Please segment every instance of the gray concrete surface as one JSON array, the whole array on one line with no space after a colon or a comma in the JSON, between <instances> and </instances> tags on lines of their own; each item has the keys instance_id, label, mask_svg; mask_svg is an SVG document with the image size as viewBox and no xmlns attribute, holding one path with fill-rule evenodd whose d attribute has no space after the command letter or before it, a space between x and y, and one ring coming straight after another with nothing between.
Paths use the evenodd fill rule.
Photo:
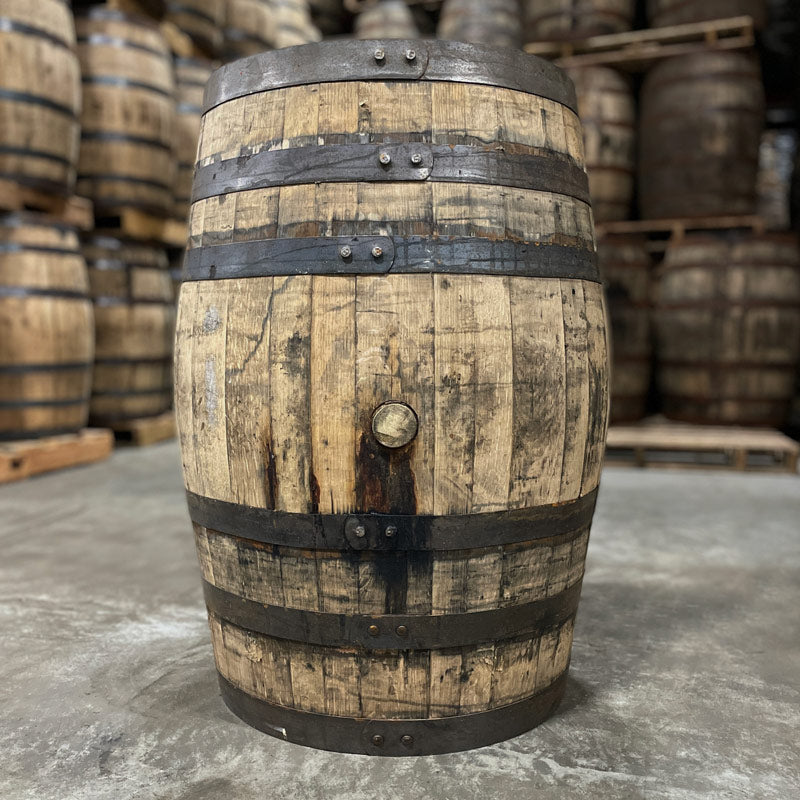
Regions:
<instances>
[{"instance_id":1,"label":"gray concrete surface","mask_svg":"<svg viewBox=\"0 0 800 800\"><path fill-rule=\"evenodd\" d=\"M319 752L273 740L242 724L226 710L218 696L193 547L181 490L176 446L169 444L117 452L109 462L0 488L0 708L0 797L4 800L217 800L376 800L520 800L526 798L800 798L800 477L607 469L592 540L567 697L558 715L536 731L505 743L464 754L410 759L376 759Z\"/></svg>"}]
</instances>

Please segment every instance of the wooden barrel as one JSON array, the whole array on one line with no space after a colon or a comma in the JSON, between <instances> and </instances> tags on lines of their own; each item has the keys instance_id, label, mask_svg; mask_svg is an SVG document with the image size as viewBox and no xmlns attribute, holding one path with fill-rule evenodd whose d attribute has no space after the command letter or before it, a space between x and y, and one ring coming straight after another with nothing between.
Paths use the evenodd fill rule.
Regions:
<instances>
[{"instance_id":1,"label":"wooden barrel","mask_svg":"<svg viewBox=\"0 0 800 800\"><path fill-rule=\"evenodd\" d=\"M632 28L635 9L635 0L523 0L527 42L568 39L628 31Z\"/></svg>"},{"instance_id":2,"label":"wooden barrel","mask_svg":"<svg viewBox=\"0 0 800 800\"><path fill-rule=\"evenodd\" d=\"M176 86L176 104L174 150L177 171L173 189L174 193L173 215L178 219L188 219L193 174L200 128L204 87L214 67L214 62L202 59L174 58Z\"/></svg>"},{"instance_id":3,"label":"wooden barrel","mask_svg":"<svg viewBox=\"0 0 800 800\"><path fill-rule=\"evenodd\" d=\"M659 277L655 300L655 322L658 351L658 380L667 416L691 422L779 426L785 421L794 386L794 380L800 357L800 262L797 239L791 235L773 234L763 236L694 234L669 247Z\"/></svg>"},{"instance_id":4,"label":"wooden barrel","mask_svg":"<svg viewBox=\"0 0 800 800\"><path fill-rule=\"evenodd\" d=\"M564 72L520 51L441 41L350 41L263 54L216 71L207 91L176 340L176 401L191 516L194 521L218 670L226 702L246 721L273 735L319 748L382 755L411 755L464 749L522 733L550 715L563 691L591 515L601 466L608 400L604 314L574 91Z\"/></svg>"},{"instance_id":5,"label":"wooden barrel","mask_svg":"<svg viewBox=\"0 0 800 800\"><path fill-rule=\"evenodd\" d=\"M752 17L757 27L763 27L767 18L766 0L647 0L647 11L650 27L661 27L748 15Z\"/></svg>"},{"instance_id":6,"label":"wooden barrel","mask_svg":"<svg viewBox=\"0 0 800 800\"><path fill-rule=\"evenodd\" d=\"M0 440L24 439L77 431L87 424L94 340L91 303L88 298L86 266L79 249L77 234L73 229L53 223L45 217L28 214L0 215Z\"/></svg>"},{"instance_id":7,"label":"wooden barrel","mask_svg":"<svg viewBox=\"0 0 800 800\"><path fill-rule=\"evenodd\" d=\"M351 29L352 21L352 16L345 6L343 0L308 0L312 17L314 23L324 36L329 36L348 33Z\"/></svg>"},{"instance_id":8,"label":"wooden barrel","mask_svg":"<svg viewBox=\"0 0 800 800\"><path fill-rule=\"evenodd\" d=\"M650 279L651 260L643 237L615 235L605 237L598 242L598 261L606 292L612 342L611 395L610 418L612 423L630 422L642 419L645 415L652 371L653 351L651 329Z\"/></svg>"},{"instance_id":9,"label":"wooden barrel","mask_svg":"<svg viewBox=\"0 0 800 800\"><path fill-rule=\"evenodd\" d=\"M632 83L629 77L609 68L601 67L590 67L567 71L576 86L579 112L583 126L586 160L595 222L604 222L630 219L633 198L636 157L636 111Z\"/></svg>"},{"instance_id":10,"label":"wooden barrel","mask_svg":"<svg viewBox=\"0 0 800 800\"><path fill-rule=\"evenodd\" d=\"M766 130L762 133L759 151L759 161L757 183L757 213L763 220L768 230L784 231L791 229L791 205L792 183L795 161L798 151L798 131L794 128L775 128Z\"/></svg>"},{"instance_id":11,"label":"wooden barrel","mask_svg":"<svg viewBox=\"0 0 800 800\"><path fill-rule=\"evenodd\" d=\"M445 0L442 8L437 30L437 38L519 48L522 43L522 32L519 0Z\"/></svg>"},{"instance_id":12,"label":"wooden barrel","mask_svg":"<svg viewBox=\"0 0 800 800\"><path fill-rule=\"evenodd\" d=\"M97 7L76 18L84 97L81 119L81 143L77 193L91 198L101 212L130 206L157 213L167 212L172 208L175 165L172 148L174 132L174 80L171 59L166 43L156 25L144 19Z\"/></svg>"},{"instance_id":13,"label":"wooden barrel","mask_svg":"<svg viewBox=\"0 0 800 800\"><path fill-rule=\"evenodd\" d=\"M373 5L365 7L356 17L354 29L354 35L360 39L368 39L389 38L396 39L417 37L419 33L411 11L403 0L383 0Z\"/></svg>"},{"instance_id":14,"label":"wooden barrel","mask_svg":"<svg viewBox=\"0 0 800 800\"><path fill-rule=\"evenodd\" d=\"M224 35L224 60L231 60L255 54L272 48L275 37L275 25L274 12L270 0L226 0L226 15Z\"/></svg>"},{"instance_id":15,"label":"wooden barrel","mask_svg":"<svg viewBox=\"0 0 800 800\"><path fill-rule=\"evenodd\" d=\"M94 236L82 244L88 267L91 295L94 306L96 337L96 352L90 411L91 423L112 428L128 420L158 415L170 407L172 398L171 383L171 365L175 315L173 290L165 250L104 236Z\"/></svg>"},{"instance_id":16,"label":"wooden barrel","mask_svg":"<svg viewBox=\"0 0 800 800\"><path fill-rule=\"evenodd\" d=\"M668 59L653 67L645 78L641 99L639 159L639 197L642 216L646 218L687 217L744 214L754 213L759 141L764 121L764 95L758 63L750 53L708 52Z\"/></svg>"},{"instance_id":17,"label":"wooden barrel","mask_svg":"<svg viewBox=\"0 0 800 800\"><path fill-rule=\"evenodd\" d=\"M0 180L59 195L70 195L74 188L79 142L79 115L81 103L80 69L75 51L75 30L69 7L59 0L43 0L38 3L6 0L0 7L0 174ZM0 198L0 207L5 207L4 198Z\"/></svg>"},{"instance_id":18,"label":"wooden barrel","mask_svg":"<svg viewBox=\"0 0 800 800\"><path fill-rule=\"evenodd\" d=\"M274 14L274 47L279 49L321 40L321 34L312 22L309 7L308 0L271 0Z\"/></svg>"},{"instance_id":19,"label":"wooden barrel","mask_svg":"<svg viewBox=\"0 0 800 800\"><path fill-rule=\"evenodd\" d=\"M207 56L213 58L219 56L223 43L223 28L225 20L226 4L223 0L167 0L165 20L174 25L182 32L191 38L195 45Z\"/></svg>"}]
</instances>

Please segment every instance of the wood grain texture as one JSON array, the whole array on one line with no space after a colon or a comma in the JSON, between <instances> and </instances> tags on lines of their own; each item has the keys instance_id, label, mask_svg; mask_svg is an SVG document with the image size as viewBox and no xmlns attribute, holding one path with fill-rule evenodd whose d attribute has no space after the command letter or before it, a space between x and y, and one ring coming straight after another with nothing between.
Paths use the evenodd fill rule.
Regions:
<instances>
[{"instance_id":1,"label":"wood grain texture","mask_svg":"<svg viewBox=\"0 0 800 800\"><path fill-rule=\"evenodd\" d=\"M87 424L94 343L92 307L87 297L88 283L86 264L80 253L77 235L74 230L53 225L37 215L0 215L0 437L26 439L48 432L78 431Z\"/></svg>"}]
</instances>

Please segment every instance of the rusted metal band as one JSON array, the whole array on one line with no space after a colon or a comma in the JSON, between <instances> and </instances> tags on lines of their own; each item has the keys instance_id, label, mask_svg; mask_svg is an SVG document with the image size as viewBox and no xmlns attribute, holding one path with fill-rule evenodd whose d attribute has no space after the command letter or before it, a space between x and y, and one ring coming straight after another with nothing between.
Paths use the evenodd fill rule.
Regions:
<instances>
[{"instance_id":1,"label":"rusted metal band","mask_svg":"<svg viewBox=\"0 0 800 800\"><path fill-rule=\"evenodd\" d=\"M195 172L192 195L193 202L216 196L276 186L339 182L392 182L419 181L473 183L512 187L569 196L586 203L590 202L587 173L572 162L538 155L508 153L467 145L433 145L424 143L311 146L261 152L199 166Z\"/></svg>"},{"instance_id":2,"label":"rusted metal band","mask_svg":"<svg viewBox=\"0 0 800 800\"><path fill-rule=\"evenodd\" d=\"M19 102L43 107L69 117L77 122L79 120L79 116L75 109L45 97L25 92L8 89L4 88L0 88L0 100L6 100L14 102Z\"/></svg>"},{"instance_id":3,"label":"rusted metal band","mask_svg":"<svg viewBox=\"0 0 800 800\"><path fill-rule=\"evenodd\" d=\"M575 532L587 529L591 522L597 497L596 489L582 497L565 503L499 512L449 516L370 514L299 514L258 508L209 498L187 491L189 513L193 522L208 529L247 539L285 546L319 550L394 551L475 549L547 538L574 536Z\"/></svg>"},{"instance_id":4,"label":"rusted metal band","mask_svg":"<svg viewBox=\"0 0 800 800\"><path fill-rule=\"evenodd\" d=\"M363 719L333 716L287 708L252 696L235 686L220 674L219 681L223 700L229 709L246 723L267 734L292 743L329 751L382 756L421 756L463 751L495 743L520 735L539 725L554 713L562 698L567 682L567 669L548 686L526 699L485 712L431 719Z\"/></svg>"},{"instance_id":5,"label":"rusted metal band","mask_svg":"<svg viewBox=\"0 0 800 800\"><path fill-rule=\"evenodd\" d=\"M2 16L0 19L0 32L19 33L32 36L46 40L50 43L70 51L74 49L71 43L61 38L46 30L19 21L8 17Z\"/></svg>"},{"instance_id":6,"label":"rusted metal band","mask_svg":"<svg viewBox=\"0 0 800 800\"><path fill-rule=\"evenodd\" d=\"M203 588L207 608L216 615L241 628L276 638L330 647L357 647L369 650L394 650L435 649L476 645L501 640L539 637L561 626L576 615L581 589L580 581L556 595L538 601L486 611L443 615L410 615L398 614L378 615L326 613L263 604L226 591L204 581Z\"/></svg>"},{"instance_id":7,"label":"rusted metal band","mask_svg":"<svg viewBox=\"0 0 800 800\"><path fill-rule=\"evenodd\" d=\"M184 260L183 281L235 279L270 276L305 275L446 274L471 274L570 279L600 282L595 253L585 248L473 237L370 236L284 238L231 243L188 249Z\"/></svg>"},{"instance_id":8,"label":"rusted metal band","mask_svg":"<svg viewBox=\"0 0 800 800\"><path fill-rule=\"evenodd\" d=\"M321 83L359 81L429 81L486 85L509 89L543 97L578 111L574 85L561 70L544 60L515 49L447 41L399 40L326 41L263 53L240 60L216 70L211 76L204 95L204 112L234 98L285 87Z\"/></svg>"}]
</instances>

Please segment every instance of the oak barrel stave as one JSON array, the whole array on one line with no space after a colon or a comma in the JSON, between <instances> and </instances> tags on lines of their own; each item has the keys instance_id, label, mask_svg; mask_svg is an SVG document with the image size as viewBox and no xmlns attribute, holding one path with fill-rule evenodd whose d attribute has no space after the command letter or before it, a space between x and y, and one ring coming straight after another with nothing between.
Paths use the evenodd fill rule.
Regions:
<instances>
[{"instance_id":1,"label":"oak barrel stave","mask_svg":"<svg viewBox=\"0 0 800 800\"><path fill-rule=\"evenodd\" d=\"M175 317L173 289L165 252L157 248L104 236L94 236L84 241L83 250L87 261L91 296L94 305L96 348L90 415L92 423L111 427L129 420L158 415L169 409L172 400L171 379L172 341Z\"/></svg>"},{"instance_id":2,"label":"oak barrel stave","mask_svg":"<svg viewBox=\"0 0 800 800\"><path fill-rule=\"evenodd\" d=\"M27 213L0 216L0 440L33 438L46 435L75 432L86 426L94 347L94 335L86 269L75 230L51 222L45 217Z\"/></svg>"},{"instance_id":3,"label":"oak barrel stave","mask_svg":"<svg viewBox=\"0 0 800 800\"><path fill-rule=\"evenodd\" d=\"M243 173L232 198L222 180L191 205L189 258L208 251L212 266L186 272L179 305L176 359L176 401L188 492L214 511L204 518L190 501L207 596L215 653L226 703L262 731L286 717L289 740L352 752L401 756L461 749L519 733L550 714L564 686L577 599L607 419L607 361L602 290L598 281L570 277L575 263L593 254L594 240L589 204L564 192L558 176L583 167L583 146L573 95L559 72L521 53L445 43L383 41L329 44L256 57L242 74L268 76L271 87L283 58L306 66L290 75L296 85L247 91L224 68L211 79L198 154L198 174L214 163L228 175L237 162ZM441 145L553 159L550 191L494 185L491 179L428 180L438 172L410 159ZM467 239L476 253L532 252L534 274L555 250L556 277L456 272L403 273L410 241L454 243ZM289 176L266 188L247 188L262 152L282 151L298 161L332 151L329 170L316 183ZM476 641L447 625L461 614L495 613L506 620L524 603L561 610L534 629L504 624L495 641ZM385 80L375 49L389 69L412 70L418 57L433 76L467 59L492 73L504 58L517 68L498 76L499 86L450 80ZM305 249L335 243L334 256L346 264L318 274L289 274L285 257L270 261L270 245L296 241ZM417 434L409 443L392 450L377 441L372 413L392 401L413 408ZM428 525L445 526L460 514L475 522L476 547L442 550L427 538ZM335 64L358 58L346 82L303 82L324 54ZM455 645L409 649L417 628L437 617ZM327 632L341 618L346 632L367 616L377 629L342 643ZM274 626L284 617L304 620L319 636L305 641ZM224 596L243 597L269 623L260 627ZM263 243L247 277L237 278L236 258L249 258L252 243ZM533 511L545 515L540 539L529 524L510 522ZM361 142L364 158L337 162L337 155ZM497 545L485 537L486 521L498 513ZM543 86L556 100L506 86ZM380 274L381 259L393 260L390 274ZM381 162L380 145L395 156Z\"/></svg>"},{"instance_id":4,"label":"oak barrel stave","mask_svg":"<svg viewBox=\"0 0 800 800\"><path fill-rule=\"evenodd\" d=\"M0 180L8 181L40 191L63 196L71 194L74 188L79 144L79 115L81 107L80 69L75 51L75 28L69 8L59 0L44 0L36 4L16 0L4 2L0 10Z\"/></svg>"},{"instance_id":5,"label":"oak barrel stave","mask_svg":"<svg viewBox=\"0 0 800 800\"><path fill-rule=\"evenodd\" d=\"M667 416L688 421L716 424L779 426L785 422L794 386L794 378L800 359L800 259L796 237L776 233L764 236L694 234L668 250L657 286L654 317L658 350L658 379Z\"/></svg>"}]
</instances>

